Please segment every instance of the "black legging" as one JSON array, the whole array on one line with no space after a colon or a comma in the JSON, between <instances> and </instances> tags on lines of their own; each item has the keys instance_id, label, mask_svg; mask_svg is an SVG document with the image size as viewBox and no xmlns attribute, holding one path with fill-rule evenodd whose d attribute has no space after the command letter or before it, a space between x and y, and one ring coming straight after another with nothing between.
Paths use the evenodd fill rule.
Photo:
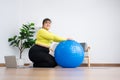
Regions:
<instances>
[{"instance_id":1,"label":"black legging","mask_svg":"<svg viewBox=\"0 0 120 80\"><path fill-rule=\"evenodd\" d=\"M29 58L33 63L33 67L53 67L57 66L57 64L54 57L53 56L49 54L49 48L41 47L43 46L34 45L34 46L30 48L29 53Z\"/></svg>"}]
</instances>

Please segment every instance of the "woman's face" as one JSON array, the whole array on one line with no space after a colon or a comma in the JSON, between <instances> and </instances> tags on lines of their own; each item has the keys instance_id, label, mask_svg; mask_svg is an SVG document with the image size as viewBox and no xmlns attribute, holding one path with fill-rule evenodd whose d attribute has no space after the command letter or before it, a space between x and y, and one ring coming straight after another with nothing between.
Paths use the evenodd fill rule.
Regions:
<instances>
[{"instance_id":1,"label":"woman's face","mask_svg":"<svg viewBox=\"0 0 120 80\"><path fill-rule=\"evenodd\" d=\"M47 30L49 30L51 25L51 22L49 21L45 21L43 25L43 28Z\"/></svg>"}]
</instances>

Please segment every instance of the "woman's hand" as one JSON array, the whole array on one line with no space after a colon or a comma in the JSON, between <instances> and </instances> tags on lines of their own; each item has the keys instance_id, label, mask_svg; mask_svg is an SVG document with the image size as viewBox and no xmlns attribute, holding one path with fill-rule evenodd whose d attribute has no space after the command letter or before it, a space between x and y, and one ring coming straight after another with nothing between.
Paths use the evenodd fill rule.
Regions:
<instances>
[{"instance_id":1,"label":"woman's hand","mask_svg":"<svg viewBox=\"0 0 120 80\"><path fill-rule=\"evenodd\" d=\"M67 40L73 40L73 38L67 38Z\"/></svg>"}]
</instances>

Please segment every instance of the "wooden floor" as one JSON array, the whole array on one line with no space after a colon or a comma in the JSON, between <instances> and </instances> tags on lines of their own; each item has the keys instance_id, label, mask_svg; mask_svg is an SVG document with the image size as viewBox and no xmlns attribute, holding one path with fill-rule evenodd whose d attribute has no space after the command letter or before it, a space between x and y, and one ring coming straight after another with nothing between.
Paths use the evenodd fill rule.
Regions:
<instances>
[{"instance_id":1,"label":"wooden floor","mask_svg":"<svg viewBox=\"0 0 120 80\"><path fill-rule=\"evenodd\" d=\"M89 67L91 68L86 67L70 68L63 68L59 67L53 68L16 68L18 69L14 68L10 68L0 67L0 80L120 80L120 67Z\"/></svg>"}]
</instances>

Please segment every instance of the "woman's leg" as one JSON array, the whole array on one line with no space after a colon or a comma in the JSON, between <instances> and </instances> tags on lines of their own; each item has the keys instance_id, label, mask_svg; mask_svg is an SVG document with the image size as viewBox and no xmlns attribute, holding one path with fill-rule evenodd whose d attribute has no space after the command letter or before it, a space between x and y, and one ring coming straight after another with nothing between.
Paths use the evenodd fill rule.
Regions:
<instances>
[{"instance_id":1,"label":"woman's leg","mask_svg":"<svg viewBox=\"0 0 120 80\"><path fill-rule=\"evenodd\" d=\"M36 67L53 67L57 66L57 64L54 58L54 57L49 54L44 53L41 57L41 59L39 59L39 57L35 59L33 66Z\"/></svg>"},{"instance_id":2,"label":"woman's leg","mask_svg":"<svg viewBox=\"0 0 120 80\"><path fill-rule=\"evenodd\" d=\"M36 67L53 67L57 66L57 64L54 57L49 54L49 49L35 45L35 46L32 47L29 51L29 59L33 62L33 66Z\"/></svg>"}]
</instances>

